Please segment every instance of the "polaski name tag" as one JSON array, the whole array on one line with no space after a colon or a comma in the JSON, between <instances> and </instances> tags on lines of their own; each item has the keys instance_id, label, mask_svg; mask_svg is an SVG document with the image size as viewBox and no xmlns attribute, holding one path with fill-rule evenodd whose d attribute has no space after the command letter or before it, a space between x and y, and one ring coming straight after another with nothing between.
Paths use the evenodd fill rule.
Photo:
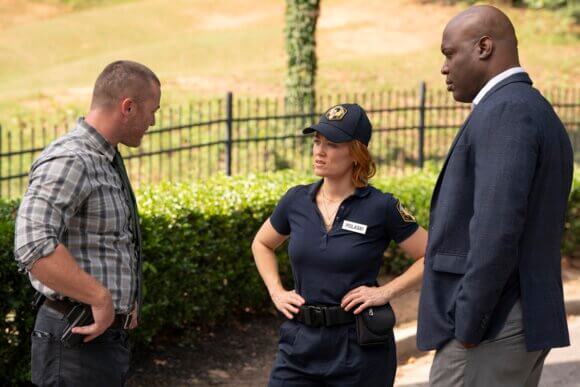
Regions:
<instances>
[{"instance_id":1,"label":"polaski name tag","mask_svg":"<svg viewBox=\"0 0 580 387\"><path fill-rule=\"evenodd\" d=\"M367 226L367 225L362 224L346 220L343 222L342 229L345 230L350 231L361 234L366 234Z\"/></svg>"}]
</instances>

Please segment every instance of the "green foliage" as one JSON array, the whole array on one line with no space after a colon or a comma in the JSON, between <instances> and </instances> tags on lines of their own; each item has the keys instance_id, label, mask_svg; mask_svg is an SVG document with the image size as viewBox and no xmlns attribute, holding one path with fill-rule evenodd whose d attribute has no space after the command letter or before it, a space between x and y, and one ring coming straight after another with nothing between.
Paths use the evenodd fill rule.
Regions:
<instances>
[{"instance_id":1,"label":"green foliage","mask_svg":"<svg viewBox=\"0 0 580 387\"><path fill-rule=\"evenodd\" d=\"M133 337L139 346L147 345L154 336L167 331L179 331L192 326L213 324L225 318L234 319L242 313L262 313L272 310L271 302L253 261L250 244L259 227L270 214L279 199L289 187L314 181L314 177L289 171L236 178L218 176L207 180L173 185L169 183L145 188L138 192L144 244L144 302L141 323ZM2 318L0 322L0 385L9 385L29 378L30 347L29 336L33 323L33 314L30 304L32 293L27 277L18 272L12 256L15 211L19 203L0 201L0 290ZM401 200L423 227L428 228L430 198L438 169L429 163L424 170L410 175L375 179L372 184L383 191L391 192ZM580 230L580 178L576 177L569 208L563 252L571 255L578 250ZM390 247L385 254L385 271L396 274L402 272L410 263L397 248ZM279 267L284 283L291 288L292 278L285 245L278 250Z\"/></svg>"},{"instance_id":2,"label":"green foliage","mask_svg":"<svg viewBox=\"0 0 580 387\"><path fill-rule=\"evenodd\" d=\"M573 23L580 24L580 2L577 0L513 0L513 4L516 5L534 9L562 10L563 15L570 18Z\"/></svg>"},{"instance_id":3,"label":"green foliage","mask_svg":"<svg viewBox=\"0 0 580 387\"><path fill-rule=\"evenodd\" d=\"M378 180L373 183L375 186L385 192L392 192L401 202L416 218L418 223L424 228L428 229L430 201L437 174L432 172L428 170L410 175ZM413 261L406 257L399 247L392 243L391 248L386 251L385 256L385 271L394 274L401 274Z\"/></svg>"},{"instance_id":4,"label":"green foliage","mask_svg":"<svg viewBox=\"0 0 580 387\"><path fill-rule=\"evenodd\" d=\"M29 378L30 341L29 337L33 323L33 316L30 304L32 300L33 291L26 276L18 273L12 252L15 217L18 202L0 200L0 300L0 359L0 385L13 385L20 380L25 380Z\"/></svg>"},{"instance_id":5,"label":"green foliage","mask_svg":"<svg viewBox=\"0 0 580 387\"><path fill-rule=\"evenodd\" d=\"M539 9L541 8L554 9L566 6L569 2L571 5L574 0L514 0L513 3L517 5L521 4L527 7Z\"/></svg>"},{"instance_id":6,"label":"green foliage","mask_svg":"<svg viewBox=\"0 0 580 387\"><path fill-rule=\"evenodd\" d=\"M580 25L580 2L576 0L576 1L569 0L567 5L566 12L567 16L577 25Z\"/></svg>"},{"instance_id":7,"label":"green foliage","mask_svg":"<svg viewBox=\"0 0 580 387\"><path fill-rule=\"evenodd\" d=\"M143 309L145 323L139 333L147 341L165 324L173 328L181 328L192 323L211 323L226 315L263 310L269 307L269 299L254 264L250 248L252 238L261 224L269 215L282 194L291 185L301 180L292 172L266 176L251 176L247 178L231 178L219 176L202 183L172 185L167 183L140 191L140 210L142 217L145 262L144 269L145 302ZM286 253L282 248L279 255L282 276L289 279Z\"/></svg>"},{"instance_id":8,"label":"green foliage","mask_svg":"<svg viewBox=\"0 0 580 387\"><path fill-rule=\"evenodd\" d=\"M565 224L565 231L562 250L563 250L563 254L571 258L580 259L580 174L576 173L574 177L572 190L568 206Z\"/></svg>"},{"instance_id":9,"label":"green foliage","mask_svg":"<svg viewBox=\"0 0 580 387\"><path fill-rule=\"evenodd\" d=\"M319 14L320 0L286 0L286 7L285 36L287 57L286 101L287 110L306 112L313 110L315 101L315 82L317 65L315 31Z\"/></svg>"}]
</instances>

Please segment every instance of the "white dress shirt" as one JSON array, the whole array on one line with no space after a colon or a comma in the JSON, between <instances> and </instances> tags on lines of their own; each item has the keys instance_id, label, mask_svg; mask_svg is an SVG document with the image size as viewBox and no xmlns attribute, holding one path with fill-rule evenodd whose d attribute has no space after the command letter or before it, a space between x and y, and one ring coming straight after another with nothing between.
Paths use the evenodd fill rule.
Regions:
<instances>
[{"instance_id":1,"label":"white dress shirt","mask_svg":"<svg viewBox=\"0 0 580 387\"><path fill-rule=\"evenodd\" d=\"M526 71L521 67L513 67L497 75L488 81L482 89L481 89L472 102L473 105L477 105L490 90L496 85L505 79L515 74L519 73L523 73Z\"/></svg>"}]
</instances>

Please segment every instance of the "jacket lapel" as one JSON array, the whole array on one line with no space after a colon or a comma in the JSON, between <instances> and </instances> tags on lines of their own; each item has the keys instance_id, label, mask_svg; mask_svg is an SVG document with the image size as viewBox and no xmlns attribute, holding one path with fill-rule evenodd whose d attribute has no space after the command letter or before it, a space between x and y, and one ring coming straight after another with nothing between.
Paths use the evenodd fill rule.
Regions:
<instances>
[{"instance_id":1,"label":"jacket lapel","mask_svg":"<svg viewBox=\"0 0 580 387\"><path fill-rule=\"evenodd\" d=\"M431 201L431 209L433 209L436 197L437 197L443 177L451 155L459 139L464 132L473 114L473 110L463 124L460 129L454 140L447 155L437 180L432 196Z\"/></svg>"},{"instance_id":2,"label":"jacket lapel","mask_svg":"<svg viewBox=\"0 0 580 387\"><path fill-rule=\"evenodd\" d=\"M464 132L471 118L479 106L483 104L490 96L500 89L509 84L517 82L524 82L532 85L532 81L527 73L517 73L507 78L500 82L491 89L475 107L466 120L459 131L452 144L446 158L436 183L431 200L431 210L433 209L448 162L453 151L459 139Z\"/></svg>"}]
</instances>

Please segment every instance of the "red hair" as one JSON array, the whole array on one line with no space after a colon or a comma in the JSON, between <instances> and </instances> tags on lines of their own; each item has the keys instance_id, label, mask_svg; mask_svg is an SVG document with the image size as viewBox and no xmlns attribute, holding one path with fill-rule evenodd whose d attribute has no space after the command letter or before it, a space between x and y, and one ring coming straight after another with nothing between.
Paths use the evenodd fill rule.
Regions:
<instances>
[{"instance_id":1,"label":"red hair","mask_svg":"<svg viewBox=\"0 0 580 387\"><path fill-rule=\"evenodd\" d=\"M352 173L352 177L355 187L360 188L365 187L376 172L376 165L368 149L364 144L357 140L349 141L349 151L351 156L354 160L354 163Z\"/></svg>"}]
</instances>

